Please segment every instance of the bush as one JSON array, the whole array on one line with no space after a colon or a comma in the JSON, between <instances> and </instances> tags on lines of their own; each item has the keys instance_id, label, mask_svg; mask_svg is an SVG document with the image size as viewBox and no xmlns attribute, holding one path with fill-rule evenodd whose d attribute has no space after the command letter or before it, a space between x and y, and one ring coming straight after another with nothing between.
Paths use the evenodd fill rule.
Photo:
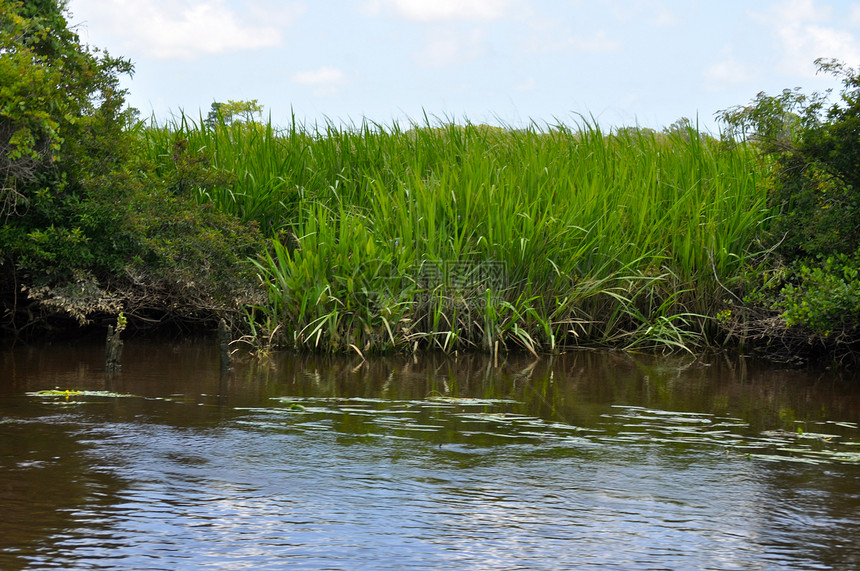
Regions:
<instances>
[{"instance_id":1,"label":"bush","mask_svg":"<svg viewBox=\"0 0 860 571\"><path fill-rule=\"evenodd\" d=\"M815 61L819 71L841 78L843 87L836 102L828 103L829 92L805 95L799 89L787 90L776 96L760 93L750 105L732 108L721 113L721 117L729 126L728 135L748 137L760 147L769 169L769 202L777 213L772 226L771 241L784 260L812 259L819 255L852 254L860 247L860 73L835 60L820 59Z\"/></svg>"},{"instance_id":2,"label":"bush","mask_svg":"<svg viewBox=\"0 0 860 571\"><path fill-rule=\"evenodd\" d=\"M829 92L806 95L800 89L786 90L775 96L760 93L752 103L721 112L730 136L746 138L758 146L768 174L767 185L769 204L775 212L765 244L772 255L765 263L779 279L769 281L747 297L754 302L746 309L760 316L759 309L780 312L777 321L766 315L751 327L766 323L767 337L795 350L813 345L824 353L845 354L845 348L856 341L860 332L860 171L860 72L836 60L820 59L815 62L819 71L841 79L842 87L836 100L831 102Z\"/></svg>"},{"instance_id":3,"label":"bush","mask_svg":"<svg viewBox=\"0 0 860 571\"><path fill-rule=\"evenodd\" d=\"M793 273L795 282L787 285L781 289L781 298L775 303L774 308L780 310L784 319L789 326L799 325L827 337L835 332L836 336L856 333L860 317L860 251L851 256L840 254L819 259L817 264L800 263Z\"/></svg>"},{"instance_id":4,"label":"bush","mask_svg":"<svg viewBox=\"0 0 860 571\"><path fill-rule=\"evenodd\" d=\"M14 330L60 314L84 323L96 315L124 310L131 317L163 318L167 315L210 319L253 298L252 276L243 260L262 249L256 227L240 225L236 218L200 206L183 188L215 184L204 160L178 145L173 159L185 166L178 180L163 177L146 161L135 110L127 108L119 79L133 69L131 62L85 47L67 26L62 0L11 1L0 0L0 245L0 306L4 306L2 327Z\"/></svg>"}]
</instances>

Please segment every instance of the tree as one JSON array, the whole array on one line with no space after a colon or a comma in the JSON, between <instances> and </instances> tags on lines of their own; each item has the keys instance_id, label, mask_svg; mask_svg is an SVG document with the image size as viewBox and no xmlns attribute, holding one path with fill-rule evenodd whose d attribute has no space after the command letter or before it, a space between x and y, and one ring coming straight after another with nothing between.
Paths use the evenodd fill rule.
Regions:
<instances>
[{"instance_id":1,"label":"tree","mask_svg":"<svg viewBox=\"0 0 860 571\"><path fill-rule=\"evenodd\" d=\"M235 121L237 122L250 123L257 121L262 114L263 106L259 104L258 100L254 99L249 101L240 100L238 101L230 100L226 103L218 102L213 102L205 122L210 128L218 124L219 121L229 124Z\"/></svg>"},{"instance_id":2,"label":"tree","mask_svg":"<svg viewBox=\"0 0 860 571\"><path fill-rule=\"evenodd\" d=\"M128 116L123 108L125 91L119 88L119 76L133 72L130 61L91 51L81 46L77 34L67 28L63 3L55 0L38 0L25 3L12 0L0 0L0 214L9 215L27 207L35 192L52 183L57 183L70 173L65 170L87 153L91 164L99 164L112 153L92 155L92 139L114 137L122 130Z\"/></svg>"},{"instance_id":3,"label":"tree","mask_svg":"<svg viewBox=\"0 0 860 571\"><path fill-rule=\"evenodd\" d=\"M786 90L774 97L761 92L751 104L722 111L720 116L729 127L728 135L749 140L761 149L771 176L767 180L769 200L775 212L772 222L772 247L781 256L776 265L783 265L776 274L782 278L772 280L750 298L759 299L769 309L777 309L787 326L801 326L798 346L809 346L809 330L843 358L853 354L860 337L860 72L836 60L819 59L815 62L819 73L828 73L842 80L842 88L836 101L830 102L831 91L806 95L800 89Z\"/></svg>"},{"instance_id":4,"label":"tree","mask_svg":"<svg viewBox=\"0 0 860 571\"><path fill-rule=\"evenodd\" d=\"M68 28L64 0L0 0L0 255L0 328L15 331L55 317L72 317L82 324L95 314L115 314L122 310L133 319L148 312L181 314L212 319L213 314L231 307L249 285L242 260L258 248L256 231L211 208L201 208L192 197L174 194L140 150L142 125L134 124L135 110L127 108L120 78L133 71L132 63L81 44L77 34ZM177 149L177 161L192 164L188 149ZM189 179L197 172L190 169L184 176Z\"/></svg>"},{"instance_id":5,"label":"tree","mask_svg":"<svg viewBox=\"0 0 860 571\"><path fill-rule=\"evenodd\" d=\"M223 103L219 102L213 102L211 105L210 110L204 123L207 127L211 129L217 126L220 122L229 123L232 118L228 118L222 110Z\"/></svg>"},{"instance_id":6,"label":"tree","mask_svg":"<svg viewBox=\"0 0 860 571\"><path fill-rule=\"evenodd\" d=\"M26 205L25 186L36 178L37 172L50 164L50 155L59 149L61 141L58 122L50 111L52 105L64 115L68 103L54 96L54 86L62 82L61 70L45 64L44 57L38 53L38 41L42 32L36 22L26 20L20 13L23 5L0 0L0 89L0 174L0 216L11 214Z\"/></svg>"},{"instance_id":7,"label":"tree","mask_svg":"<svg viewBox=\"0 0 860 571\"><path fill-rule=\"evenodd\" d=\"M697 133L698 131L697 125L688 117L681 117L675 121L668 127L663 129L663 133L677 137L678 137L688 142L691 140L691 133Z\"/></svg>"},{"instance_id":8,"label":"tree","mask_svg":"<svg viewBox=\"0 0 860 571\"><path fill-rule=\"evenodd\" d=\"M123 248L121 213L109 204L122 189L116 175L126 165L133 143L126 129L131 112L125 108L125 91L119 87L120 77L134 69L129 61L86 48L67 24L64 3L58 0L37 0L24 3L14 0L0 0L0 214L0 263L43 276L71 275L76 267L91 266L97 258L103 267L111 256L107 250ZM113 240L100 240L113 234Z\"/></svg>"},{"instance_id":9,"label":"tree","mask_svg":"<svg viewBox=\"0 0 860 571\"><path fill-rule=\"evenodd\" d=\"M829 102L830 91L805 95L800 89L786 90L774 97L761 92L751 104L722 111L720 117L729 127L728 133L754 141L771 162L770 203L780 213L774 224L774 241L780 244L779 251L789 260L822 254L842 253L853 254L860 246L860 76L857 71L836 60L818 59L816 63L819 73L828 73L841 79L843 87L836 102Z\"/></svg>"}]
</instances>

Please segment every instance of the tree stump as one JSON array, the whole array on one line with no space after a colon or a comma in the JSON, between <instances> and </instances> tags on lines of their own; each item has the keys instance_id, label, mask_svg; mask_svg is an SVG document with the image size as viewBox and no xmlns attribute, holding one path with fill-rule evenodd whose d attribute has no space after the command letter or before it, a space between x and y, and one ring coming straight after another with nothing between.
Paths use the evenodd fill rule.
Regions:
<instances>
[{"instance_id":1,"label":"tree stump","mask_svg":"<svg viewBox=\"0 0 860 571\"><path fill-rule=\"evenodd\" d=\"M224 371L230 369L232 360L230 349L230 344L231 340L230 331L224 319L221 319L218 328L218 337L220 352L220 360L221 370Z\"/></svg>"},{"instance_id":2,"label":"tree stump","mask_svg":"<svg viewBox=\"0 0 860 571\"><path fill-rule=\"evenodd\" d=\"M109 325L107 334L106 345L105 370L108 373L114 373L119 371L121 367L120 363L123 343L120 337L121 330L119 326L115 332L113 325Z\"/></svg>"}]
</instances>

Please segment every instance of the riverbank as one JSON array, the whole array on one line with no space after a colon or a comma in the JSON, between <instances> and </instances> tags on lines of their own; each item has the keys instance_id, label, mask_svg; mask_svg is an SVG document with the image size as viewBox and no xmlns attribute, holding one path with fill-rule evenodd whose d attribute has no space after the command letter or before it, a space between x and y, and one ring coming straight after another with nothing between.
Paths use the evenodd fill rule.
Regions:
<instances>
[{"instance_id":1,"label":"riverbank","mask_svg":"<svg viewBox=\"0 0 860 571\"><path fill-rule=\"evenodd\" d=\"M152 158L167 157L176 140L209 153L212 168L232 173L237 183L229 189L197 186L197 199L257 225L274 238L254 264L268 300L249 313L255 340L293 349L379 351L420 349L551 352L566 347L595 344L633 349L694 348L715 342L719 335L718 314L727 310L727 290L740 287L768 213L753 151L742 145L727 145L691 129L667 133L630 129L607 134L595 126L503 129L480 125L413 125L407 130L366 124L352 130L327 126L321 133L297 126L280 133L268 125L195 125L187 120L146 132Z\"/></svg>"},{"instance_id":2,"label":"riverbank","mask_svg":"<svg viewBox=\"0 0 860 571\"><path fill-rule=\"evenodd\" d=\"M180 115L166 126L143 120L126 103L121 77L133 73L133 63L87 47L67 24L65 5L51 0L37 10L28 4L0 0L6 20L0 32L0 52L8 77L8 100L0 119L0 335L31 338L126 320L130 329L160 327L212 329L222 319L252 348L355 353L445 351L554 353L587 346L666 352L757 346L785 360L815 354L839 362L853 361L860 336L860 229L854 124L860 112L860 76L851 68L832 60L817 60L818 70L842 79L840 99L824 111L827 94L804 95L795 89L719 113L728 130L717 139L682 119L661 131L631 127L605 131L590 122L509 128L450 121L382 125L365 120L352 126L290 124L283 128L256 120L262 109L256 101L215 103L205 120Z\"/></svg>"},{"instance_id":3,"label":"riverbank","mask_svg":"<svg viewBox=\"0 0 860 571\"><path fill-rule=\"evenodd\" d=\"M771 269L762 246L773 214L767 205L764 165L751 145L721 141L690 128L659 132L640 128L605 132L595 125L515 129L466 124L411 125L409 129L366 124L353 128L308 128L295 124L284 130L256 123L196 123L185 117L169 125L143 127L135 131L135 149L159 192L147 194L146 186L126 204L133 231L146 236L149 255L137 255L112 275L85 272L40 288L25 282L6 285L7 331L66 329L94 323L104 328L122 311L133 329L166 326L209 331L224 317L236 336L255 348L359 353L442 351L555 353L581 347L608 347L629 350L694 352L724 347L754 346L783 360L808 358L802 337L780 322L779 313L743 299Z\"/></svg>"}]
</instances>

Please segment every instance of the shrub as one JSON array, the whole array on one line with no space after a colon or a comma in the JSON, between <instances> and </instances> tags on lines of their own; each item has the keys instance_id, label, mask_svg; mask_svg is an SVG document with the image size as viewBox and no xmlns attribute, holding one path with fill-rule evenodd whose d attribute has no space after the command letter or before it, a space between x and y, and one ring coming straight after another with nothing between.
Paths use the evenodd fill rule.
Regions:
<instances>
[{"instance_id":1,"label":"shrub","mask_svg":"<svg viewBox=\"0 0 860 571\"><path fill-rule=\"evenodd\" d=\"M67 26L62 0L37 0L25 3L12 0L0 0L0 247L0 302L3 328L16 330L59 314L84 323L95 315L126 310L130 317L162 318L166 315L212 319L216 314L237 308L237 298L253 300L252 277L244 260L261 249L256 228L210 208L201 208L187 190L220 184L226 175L208 170L205 158L178 142L171 157L179 167L176 177L162 177L147 160L134 109L128 109L118 80L133 69L130 62L84 46Z\"/></svg>"},{"instance_id":2,"label":"shrub","mask_svg":"<svg viewBox=\"0 0 860 571\"><path fill-rule=\"evenodd\" d=\"M799 325L828 337L832 334L854 334L858 326L860 315L860 252L851 255L839 254L818 259L816 264L799 263L794 273L795 283L788 284L781 291L781 297L775 304L775 308L780 310L788 326Z\"/></svg>"},{"instance_id":3,"label":"shrub","mask_svg":"<svg viewBox=\"0 0 860 571\"><path fill-rule=\"evenodd\" d=\"M818 71L841 79L842 87L837 100L830 102L830 92L805 95L800 89L786 90L774 97L761 92L751 104L730 109L721 113L732 135L740 135L753 141L761 151L764 166L769 174L767 181L768 201L775 211L767 250L776 254L767 263L773 277L748 296L750 313L757 314L762 309L779 312L777 319L767 315L747 327L763 327L766 338L796 353L808 352L814 346L820 354L844 360L860 333L860 199L860 72L836 60L817 59Z\"/></svg>"},{"instance_id":4,"label":"shrub","mask_svg":"<svg viewBox=\"0 0 860 571\"><path fill-rule=\"evenodd\" d=\"M828 103L829 92L805 95L799 89L785 90L775 97L761 92L750 105L737 107L722 112L721 117L729 126L728 134L751 138L761 149L771 176L769 182L769 203L778 211L772 227L772 242L785 260L812 259L819 255L852 254L860 247L860 76L857 71L835 60L820 59L815 61L819 71L841 78L843 86L837 101Z\"/></svg>"}]
</instances>

